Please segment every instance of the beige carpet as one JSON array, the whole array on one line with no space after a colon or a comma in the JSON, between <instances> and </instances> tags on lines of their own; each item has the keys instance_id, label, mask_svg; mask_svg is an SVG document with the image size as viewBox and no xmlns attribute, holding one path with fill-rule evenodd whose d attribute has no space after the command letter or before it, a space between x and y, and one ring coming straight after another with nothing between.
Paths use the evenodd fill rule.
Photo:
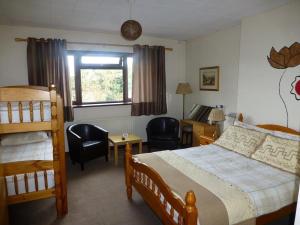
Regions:
<instances>
[{"instance_id":1,"label":"beige carpet","mask_svg":"<svg viewBox=\"0 0 300 225\"><path fill-rule=\"evenodd\" d=\"M136 191L133 191L133 202L128 202L125 191L123 164L123 159L121 156L118 168L114 166L112 161L106 163L104 159L98 159L90 162L85 165L85 171L81 172L79 164L74 166L68 163L68 194L69 212L67 216L61 220L56 219L55 200L53 199L42 200L10 206L10 224L13 225L154 225L161 224L159 220L151 210L144 202ZM273 224L287 225L287 220L283 220ZM124 155L123 150L119 156Z\"/></svg>"},{"instance_id":2,"label":"beige carpet","mask_svg":"<svg viewBox=\"0 0 300 225\"><path fill-rule=\"evenodd\" d=\"M67 216L60 220L56 219L55 200L53 199L42 200L10 206L10 224L13 225L115 225L119 224L126 225L138 225L142 224L149 225L160 224L160 222L152 211L143 201L140 197L137 192L133 192L133 202L129 202L126 195L125 188L123 165L121 156L118 168L114 166L112 161L107 162L102 158L91 161L85 165L85 171L81 172L79 164L73 165L68 164L68 194L69 212ZM125 151L121 151L119 155L123 155Z\"/></svg>"}]
</instances>

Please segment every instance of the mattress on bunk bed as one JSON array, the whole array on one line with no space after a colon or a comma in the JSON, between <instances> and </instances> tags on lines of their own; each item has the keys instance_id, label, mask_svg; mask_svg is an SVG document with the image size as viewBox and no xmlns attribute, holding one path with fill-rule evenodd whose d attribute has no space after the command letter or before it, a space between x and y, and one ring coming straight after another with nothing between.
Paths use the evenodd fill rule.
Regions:
<instances>
[{"instance_id":1,"label":"mattress on bunk bed","mask_svg":"<svg viewBox=\"0 0 300 225\"><path fill-rule=\"evenodd\" d=\"M0 146L1 156L0 161L3 163L19 162L23 161L36 160L53 160L53 154L52 139L50 138L46 140L46 141L28 144L19 145L13 146ZM16 195L15 187L14 182L14 176L6 176L6 179L8 196ZM25 183L24 178L25 174L17 174L18 186L18 193L20 194L25 193ZM37 171L38 183L38 191L45 190L44 171ZM35 188L34 173L27 173L28 181L28 192L36 192ZM47 178L48 188L53 188L55 184L54 181L54 170L47 170Z\"/></svg>"}]
</instances>

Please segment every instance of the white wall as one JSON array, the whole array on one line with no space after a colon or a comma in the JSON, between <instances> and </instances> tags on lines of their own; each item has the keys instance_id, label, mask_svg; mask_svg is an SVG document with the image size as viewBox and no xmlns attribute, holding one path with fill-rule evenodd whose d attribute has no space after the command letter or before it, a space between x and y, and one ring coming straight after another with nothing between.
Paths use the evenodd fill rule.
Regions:
<instances>
[{"instance_id":1,"label":"white wall","mask_svg":"<svg viewBox=\"0 0 300 225\"><path fill-rule=\"evenodd\" d=\"M259 15L254 17L246 18L242 21L240 60L240 70L238 96L238 105L237 110L244 113L247 121L254 123L274 123L284 125L286 124L284 107L278 95L278 86L280 77L283 71L271 67L266 59L273 45L278 52L284 46L288 47L295 42L300 42L300 1L294 1L289 4L279 8ZM295 97L289 93L291 89L291 84L296 75L300 76L300 66L293 69L288 69L286 74L282 81L282 91L283 97L286 101L290 116L289 123L290 127L299 130L300 126L300 101L296 101Z\"/></svg>"},{"instance_id":2,"label":"white wall","mask_svg":"<svg viewBox=\"0 0 300 225\"><path fill-rule=\"evenodd\" d=\"M238 79L239 54L240 38L240 34L241 30L240 26L236 26L229 29L220 31L204 37L187 42L186 61L187 81L192 85L193 93L187 97L186 112L190 109L192 105L196 103L199 104L215 106L216 105L224 105L224 109L226 113L235 112L237 103ZM199 86L199 68L204 67L209 67L212 66L220 66L220 91L200 91Z\"/></svg>"},{"instance_id":3,"label":"white wall","mask_svg":"<svg viewBox=\"0 0 300 225\"><path fill-rule=\"evenodd\" d=\"M217 105L221 104L225 105L225 112L242 112L246 121L254 124L263 123L272 123L286 125L285 120L285 111L278 94L278 84L282 71L272 68L269 64L267 60L270 50L273 46L278 50L285 46L289 46L295 42L300 42L300 0L295 0L280 8L251 17L242 19L241 26L234 27L226 30L219 31L211 35L187 42L186 60L187 82L192 83L194 94L188 96L186 110L190 108L192 104L197 103L209 105ZM289 127L300 130L300 101L297 101L294 96L290 94L291 84L295 77L300 75L300 66L293 69L289 68L282 82L282 91L284 99L286 100L289 113ZM220 92L199 91L199 67L215 66L220 65Z\"/></svg>"},{"instance_id":4,"label":"white wall","mask_svg":"<svg viewBox=\"0 0 300 225\"><path fill-rule=\"evenodd\" d=\"M26 42L15 42L13 38L18 37L27 38L25 37L64 38L69 41L90 42L99 42L119 44L132 44L135 42L127 42L117 34L94 33L64 30L40 28L12 26L0 26L0 86L13 85L20 85L28 83L27 78ZM116 133L126 130L131 131L145 138L145 128L147 123L152 116L130 117L130 106L126 106L115 106L88 108L79 108L75 109L75 122L91 122L97 124L110 131ZM166 51L166 82L168 111L168 115L180 119L182 110L181 96L175 94L177 83L185 80L185 42L180 42L173 40L142 36L136 43L154 45L162 45L168 47L173 48L173 51ZM108 50L119 51L133 51L129 48L117 48L98 46L83 46L68 45L68 49Z\"/></svg>"}]
</instances>

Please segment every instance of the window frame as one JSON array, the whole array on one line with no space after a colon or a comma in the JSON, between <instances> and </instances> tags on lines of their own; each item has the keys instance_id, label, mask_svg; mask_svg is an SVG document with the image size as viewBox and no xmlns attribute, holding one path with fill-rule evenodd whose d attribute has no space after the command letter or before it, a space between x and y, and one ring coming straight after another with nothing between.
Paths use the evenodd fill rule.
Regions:
<instances>
[{"instance_id":1,"label":"window frame","mask_svg":"<svg viewBox=\"0 0 300 225\"><path fill-rule=\"evenodd\" d=\"M126 105L131 104L131 98L128 97L128 71L127 58L133 57L133 53L119 52L92 51L67 50L67 56L71 55L74 56L75 93L75 101L72 102L73 107L84 107L103 106L110 105L108 106L119 105ZM119 101L108 101L86 102L82 102L82 97L81 74L81 69L107 69L112 70L116 69L118 70L122 70L123 76L123 100ZM103 56L107 57L112 56L120 57L119 64L85 64L81 62L81 56Z\"/></svg>"}]
</instances>

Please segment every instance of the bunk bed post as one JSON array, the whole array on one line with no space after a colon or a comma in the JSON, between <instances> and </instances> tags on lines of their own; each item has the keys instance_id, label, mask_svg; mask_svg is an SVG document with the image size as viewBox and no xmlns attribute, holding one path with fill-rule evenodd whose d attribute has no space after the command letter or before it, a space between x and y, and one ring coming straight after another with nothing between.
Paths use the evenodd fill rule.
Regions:
<instances>
[{"instance_id":1,"label":"bunk bed post","mask_svg":"<svg viewBox=\"0 0 300 225\"><path fill-rule=\"evenodd\" d=\"M238 118L237 117L238 121L243 122L244 118L243 119L243 114L241 113L239 113Z\"/></svg>"},{"instance_id":2,"label":"bunk bed post","mask_svg":"<svg viewBox=\"0 0 300 225\"><path fill-rule=\"evenodd\" d=\"M58 121L59 123L58 116L57 97L55 85L51 85L50 87L50 91L51 113L51 131L53 146L53 157L54 177L55 181L56 199L56 205L57 213L58 217L62 217L64 215L63 204L63 197L62 178L60 160L60 146L58 138L62 138L60 137L59 136L59 126Z\"/></svg>"},{"instance_id":3,"label":"bunk bed post","mask_svg":"<svg viewBox=\"0 0 300 225\"><path fill-rule=\"evenodd\" d=\"M126 189L128 201L132 199L132 175L133 169L131 164L132 156L132 152L131 145L128 143L126 143L125 152L125 177Z\"/></svg>"},{"instance_id":4,"label":"bunk bed post","mask_svg":"<svg viewBox=\"0 0 300 225\"><path fill-rule=\"evenodd\" d=\"M198 215L197 209L195 205L196 201L196 199L195 195L193 191L189 191L188 193L187 191L185 198L186 206L186 210L185 225L196 225L197 223L197 213Z\"/></svg>"},{"instance_id":5,"label":"bunk bed post","mask_svg":"<svg viewBox=\"0 0 300 225\"><path fill-rule=\"evenodd\" d=\"M58 123L58 128L59 128L58 132L59 136L58 135L59 153L60 172L61 174L61 182L62 196L61 194L62 200L62 215L66 215L68 212L67 192L67 181L65 153L64 124L64 116L63 103L62 99L59 95L57 98Z\"/></svg>"},{"instance_id":6,"label":"bunk bed post","mask_svg":"<svg viewBox=\"0 0 300 225\"><path fill-rule=\"evenodd\" d=\"M3 165L0 162L0 224L3 225L7 225L9 224L8 217L8 213L7 198L6 185L4 171ZM0 158L1 156L1 151L0 153Z\"/></svg>"}]
</instances>

